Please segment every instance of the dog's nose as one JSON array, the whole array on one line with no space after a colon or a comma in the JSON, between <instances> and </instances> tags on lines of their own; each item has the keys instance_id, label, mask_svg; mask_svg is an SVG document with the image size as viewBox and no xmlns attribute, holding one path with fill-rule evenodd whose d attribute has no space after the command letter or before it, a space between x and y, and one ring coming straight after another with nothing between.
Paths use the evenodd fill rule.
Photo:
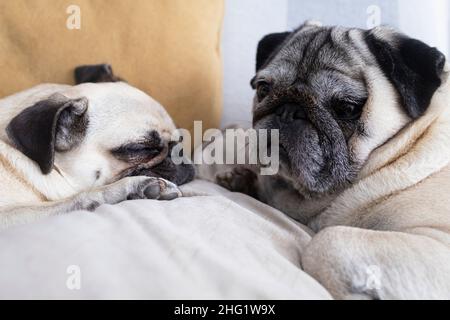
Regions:
<instances>
[{"instance_id":1,"label":"dog's nose","mask_svg":"<svg viewBox=\"0 0 450 320\"><path fill-rule=\"evenodd\" d=\"M281 122L286 123L290 123L298 119L305 119L307 118L306 113L303 107L297 104L292 103L288 103L281 106L277 109L276 113L278 117L279 117Z\"/></svg>"}]
</instances>

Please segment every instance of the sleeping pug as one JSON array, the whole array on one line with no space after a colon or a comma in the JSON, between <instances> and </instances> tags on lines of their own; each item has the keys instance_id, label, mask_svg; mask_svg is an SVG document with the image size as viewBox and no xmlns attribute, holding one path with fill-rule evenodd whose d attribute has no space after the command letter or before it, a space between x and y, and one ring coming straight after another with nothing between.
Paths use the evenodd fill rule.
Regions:
<instances>
[{"instance_id":1,"label":"sleeping pug","mask_svg":"<svg viewBox=\"0 0 450 320\"><path fill-rule=\"evenodd\" d=\"M436 49L385 27L368 30L327 27L307 23L294 31L268 35L258 45L256 75L251 82L256 91L253 108L254 128L279 129L281 169L277 177L259 176L242 168L217 176L219 183L234 191L246 191L300 221L306 223L317 232L302 254L302 264L305 270L323 284L337 298L404 299L450 299L450 84L444 55Z\"/></svg>"},{"instance_id":2,"label":"sleeping pug","mask_svg":"<svg viewBox=\"0 0 450 320\"><path fill-rule=\"evenodd\" d=\"M175 129L173 121L161 105L143 92L123 82L117 82L110 68L101 65L76 68L77 83L89 81L106 83L82 83L75 86L46 84L38 86L0 100L0 207L0 227L32 221L42 217L60 214L79 209L92 210L102 204L113 204L129 199L154 199L169 200L182 195L176 185L192 180L194 171L190 164L175 166L170 158L171 135Z\"/></svg>"}]
</instances>

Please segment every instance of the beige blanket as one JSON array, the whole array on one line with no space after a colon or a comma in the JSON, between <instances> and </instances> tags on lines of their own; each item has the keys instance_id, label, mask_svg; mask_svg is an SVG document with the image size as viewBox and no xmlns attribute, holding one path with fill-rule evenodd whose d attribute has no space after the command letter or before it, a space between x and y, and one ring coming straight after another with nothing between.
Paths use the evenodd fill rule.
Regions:
<instances>
[{"instance_id":1,"label":"beige blanket","mask_svg":"<svg viewBox=\"0 0 450 320\"><path fill-rule=\"evenodd\" d=\"M125 202L115 206L103 205L94 213L81 211L46 219L36 223L0 231L0 298L127 299L330 299L328 292L313 279L301 270L300 261L302 249L310 239L309 230L278 211L242 194L232 193L208 182L197 180L183 187L183 191L186 197L171 201L138 200Z\"/></svg>"}]
</instances>

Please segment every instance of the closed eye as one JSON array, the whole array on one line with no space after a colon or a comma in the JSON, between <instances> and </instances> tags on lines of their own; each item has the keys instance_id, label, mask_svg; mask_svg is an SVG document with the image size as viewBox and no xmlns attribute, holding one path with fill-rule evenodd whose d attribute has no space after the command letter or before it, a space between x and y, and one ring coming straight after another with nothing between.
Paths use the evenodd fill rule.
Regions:
<instances>
[{"instance_id":1,"label":"closed eye","mask_svg":"<svg viewBox=\"0 0 450 320\"><path fill-rule=\"evenodd\" d=\"M137 152L145 152L152 151L153 149L146 145L142 144L132 144L124 146L123 150L130 153Z\"/></svg>"},{"instance_id":2,"label":"closed eye","mask_svg":"<svg viewBox=\"0 0 450 320\"><path fill-rule=\"evenodd\" d=\"M160 145L154 146L148 144L140 143L130 143L121 146L115 149L111 150L111 154L118 159L126 162L137 163L148 161L155 157L162 152L163 148L164 147Z\"/></svg>"}]
</instances>

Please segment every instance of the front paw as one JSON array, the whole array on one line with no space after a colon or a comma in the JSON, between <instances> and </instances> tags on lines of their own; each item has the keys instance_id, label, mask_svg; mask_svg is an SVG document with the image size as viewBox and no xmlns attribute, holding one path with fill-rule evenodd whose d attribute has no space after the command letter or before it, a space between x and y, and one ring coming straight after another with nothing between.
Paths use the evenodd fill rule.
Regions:
<instances>
[{"instance_id":1,"label":"front paw","mask_svg":"<svg viewBox=\"0 0 450 320\"><path fill-rule=\"evenodd\" d=\"M126 200L143 199L168 200L171 200L182 196L181 192L175 184L169 181L162 178L150 177L129 177L124 180L128 179L129 186L127 195Z\"/></svg>"},{"instance_id":2,"label":"front paw","mask_svg":"<svg viewBox=\"0 0 450 320\"><path fill-rule=\"evenodd\" d=\"M132 177L126 177L114 183L99 188L79 194L75 200L75 209L85 209L90 211L94 211L99 206L103 204L116 204L126 200L139 199L171 200L182 196L181 192L176 185L171 182L161 178L140 176L136 176Z\"/></svg>"},{"instance_id":3,"label":"front paw","mask_svg":"<svg viewBox=\"0 0 450 320\"><path fill-rule=\"evenodd\" d=\"M105 186L81 196L83 200L87 200L89 204L86 206L90 211L102 204L115 204L126 200L139 199L171 200L182 196L181 192L176 185L171 182L161 178L141 176L136 176L132 177L127 177L109 185ZM81 203L86 204L84 201Z\"/></svg>"}]
</instances>

